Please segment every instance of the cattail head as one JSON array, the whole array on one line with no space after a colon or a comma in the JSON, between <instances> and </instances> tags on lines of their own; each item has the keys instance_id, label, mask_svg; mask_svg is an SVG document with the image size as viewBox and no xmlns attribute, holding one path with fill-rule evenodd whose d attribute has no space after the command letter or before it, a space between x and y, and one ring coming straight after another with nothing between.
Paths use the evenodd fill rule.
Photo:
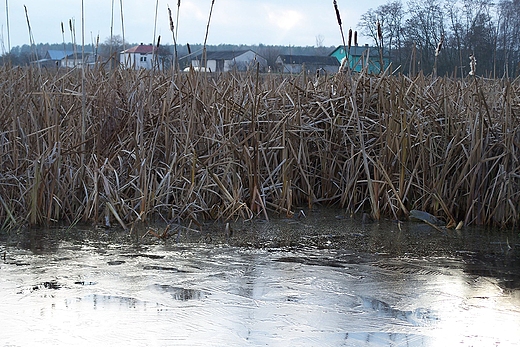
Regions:
<instances>
[{"instance_id":1,"label":"cattail head","mask_svg":"<svg viewBox=\"0 0 520 347\"><path fill-rule=\"evenodd\" d=\"M161 37L159 34L157 41L157 49L158 49L160 45L160 41Z\"/></svg>"},{"instance_id":2,"label":"cattail head","mask_svg":"<svg viewBox=\"0 0 520 347\"><path fill-rule=\"evenodd\" d=\"M191 54L191 48L188 42L186 45L187 46L188 54Z\"/></svg>"},{"instance_id":3,"label":"cattail head","mask_svg":"<svg viewBox=\"0 0 520 347\"><path fill-rule=\"evenodd\" d=\"M358 40L357 31L354 31L354 45L357 46L358 46Z\"/></svg>"},{"instance_id":4,"label":"cattail head","mask_svg":"<svg viewBox=\"0 0 520 347\"><path fill-rule=\"evenodd\" d=\"M377 24L377 32L379 41L382 42L383 38L382 30L381 25L378 19Z\"/></svg>"},{"instance_id":5,"label":"cattail head","mask_svg":"<svg viewBox=\"0 0 520 347\"><path fill-rule=\"evenodd\" d=\"M339 26L342 26L342 23L340 14L339 9L337 3L337 1L335 0L333 0L333 4L335 9L337 19Z\"/></svg>"},{"instance_id":6,"label":"cattail head","mask_svg":"<svg viewBox=\"0 0 520 347\"><path fill-rule=\"evenodd\" d=\"M352 45L352 29L349 29L348 38L348 49L350 49Z\"/></svg>"},{"instance_id":7,"label":"cattail head","mask_svg":"<svg viewBox=\"0 0 520 347\"><path fill-rule=\"evenodd\" d=\"M69 19L69 28L72 33L73 30L72 19Z\"/></svg>"},{"instance_id":8,"label":"cattail head","mask_svg":"<svg viewBox=\"0 0 520 347\"><path fill-rule=\"evenodd\" d=\"M441 38L439 42L435 52L435 56L438 56L439 55L442 48L443 43L444 39L444 35L441 35Z\"/></svg>"},{"instance_id":9,"label":"cattail head","mask_svg":"<svg viewBox=\"0 0 520 347\"><path fill-rule=\"evenodd\" d=\"M342 58L338 72L345 72L347 70L347 66L348 62L347 56L346 56Z\"/></svg>"},{"instance_id":10,"label":"cattail head","mask_svg":"<svg viewBox=\"0 0 520 347\"><path fill-rule=\"evenodd\" d=\"M174 31L174 25L173 21L170 7L168 5L168 10L170 26L170 29L173 34ZM179 2L180 4L180 1Z\"/></svg>"},{"instance_id":11,"label":"cattail head","mask_svg":"<svg viewBox=\"0 0 520 347\"><path fill-rule=\"evenodd\" d=\"M475 75L476 71L476 64L477 66L476 57L475 59L474 55L471 55L469 59L470 59L470 70L469 75Z\"/></svg>"}]
</instances>

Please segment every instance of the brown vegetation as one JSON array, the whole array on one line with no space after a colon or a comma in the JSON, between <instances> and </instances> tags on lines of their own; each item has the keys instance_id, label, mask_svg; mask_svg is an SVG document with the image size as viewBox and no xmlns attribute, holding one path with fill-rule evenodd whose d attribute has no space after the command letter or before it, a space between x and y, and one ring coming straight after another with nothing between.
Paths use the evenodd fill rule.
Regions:
<instances>
[{"instance_id":1,"label":"brown vegetation","mask_svg":"<svg viewBox=\"0 0 520 347\"><path fill-rule=\"evenodd\" d=\"M0 71L0 154L2 164L0 174L0 225L4 228L65 222L118 223L127 228L133 223L157 218L197 222L203 219L253 218L271 211L291 215L295 206L319 204L340 206L349 213L366 212L375 217L405 218L411 208L426 211L454 222L508 226L518 225L520 217L520 81L425 77L349 75L338 75L318 80L302 75L294 76L256 73L209 75L194 72L175 75L154 71L106 70L95 68L65 72L3 67ZM85 90L82 107L82 79Z\"/></svg>"}]
</instances>

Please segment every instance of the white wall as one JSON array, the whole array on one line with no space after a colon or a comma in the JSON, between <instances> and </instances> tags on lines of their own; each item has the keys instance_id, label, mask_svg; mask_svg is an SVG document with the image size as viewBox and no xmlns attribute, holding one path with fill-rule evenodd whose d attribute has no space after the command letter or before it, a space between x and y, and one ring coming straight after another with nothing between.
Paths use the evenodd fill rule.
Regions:
<instances>
[{"instance_id":1,"label":"white wall","mask_svg":"<svg viewBox=\"0 0 520 347\"><path fill-rule=\"evenodd\" d=\"M214 60L208 60L206 63L207 71L215 72L216 70L216 61ZM192 59L191 64L194 68L200 67L202 62L198 60L193 60Z\"/></svg>"},{"instance_id":2,"label":"white wall","mask_svg":"<svg viewBox=\"0 0 520 347\"><path fill-rule=\"evenodd\" d=\"M151 69L153 65L153 54L146 54L146 55L138 53L120 53L120 61L122 65L126 68L130 68L139 69L141 68L146 69Z\"/></svg>"}]
</instances>

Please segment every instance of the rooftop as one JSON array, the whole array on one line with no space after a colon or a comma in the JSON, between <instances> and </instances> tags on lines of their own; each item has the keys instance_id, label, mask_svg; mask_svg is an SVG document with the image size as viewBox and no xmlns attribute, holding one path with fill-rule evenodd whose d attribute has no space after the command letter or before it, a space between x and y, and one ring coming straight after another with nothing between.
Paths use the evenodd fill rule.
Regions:
<instances>
[{"instance_id":1,"label":"rooftop","mask_svg":"<svg viewBox=\"0 0 520 347\"><path fill-rule=\"evenodd\" d=\"M145 45L142 44L135 46L123 51L123 53L132 53L149 54L157 50L157 48L153 45Z\"/></svg>"}]
</instances>

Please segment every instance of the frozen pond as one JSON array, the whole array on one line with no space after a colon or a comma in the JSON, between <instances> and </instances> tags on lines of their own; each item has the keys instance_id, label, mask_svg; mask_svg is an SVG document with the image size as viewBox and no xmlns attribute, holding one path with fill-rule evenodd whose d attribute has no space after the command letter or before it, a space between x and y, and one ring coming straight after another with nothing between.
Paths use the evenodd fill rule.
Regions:
<instances>
[{"instance_id":1,"label":"frozen pond","mask_svg":"<svg viewBox=\"0 0 520 347\"><path fill-rule=\"evenodd\" d=\"M387 222L366 224L321 214L298 221L281 220L232 225L233 235L224 235L223 231L200 233L187 230L165 241L148 237L137 239L109 231L82 230L66 231L36 231L24 238L4 237L0 245L2 257L0 264L0 346L69 346L73 345L124 346L476 346L509 346L520 342L520 268L518 235L497 233L471 228L443 233L421 224Z\"/></svg>"}]
</instances>

